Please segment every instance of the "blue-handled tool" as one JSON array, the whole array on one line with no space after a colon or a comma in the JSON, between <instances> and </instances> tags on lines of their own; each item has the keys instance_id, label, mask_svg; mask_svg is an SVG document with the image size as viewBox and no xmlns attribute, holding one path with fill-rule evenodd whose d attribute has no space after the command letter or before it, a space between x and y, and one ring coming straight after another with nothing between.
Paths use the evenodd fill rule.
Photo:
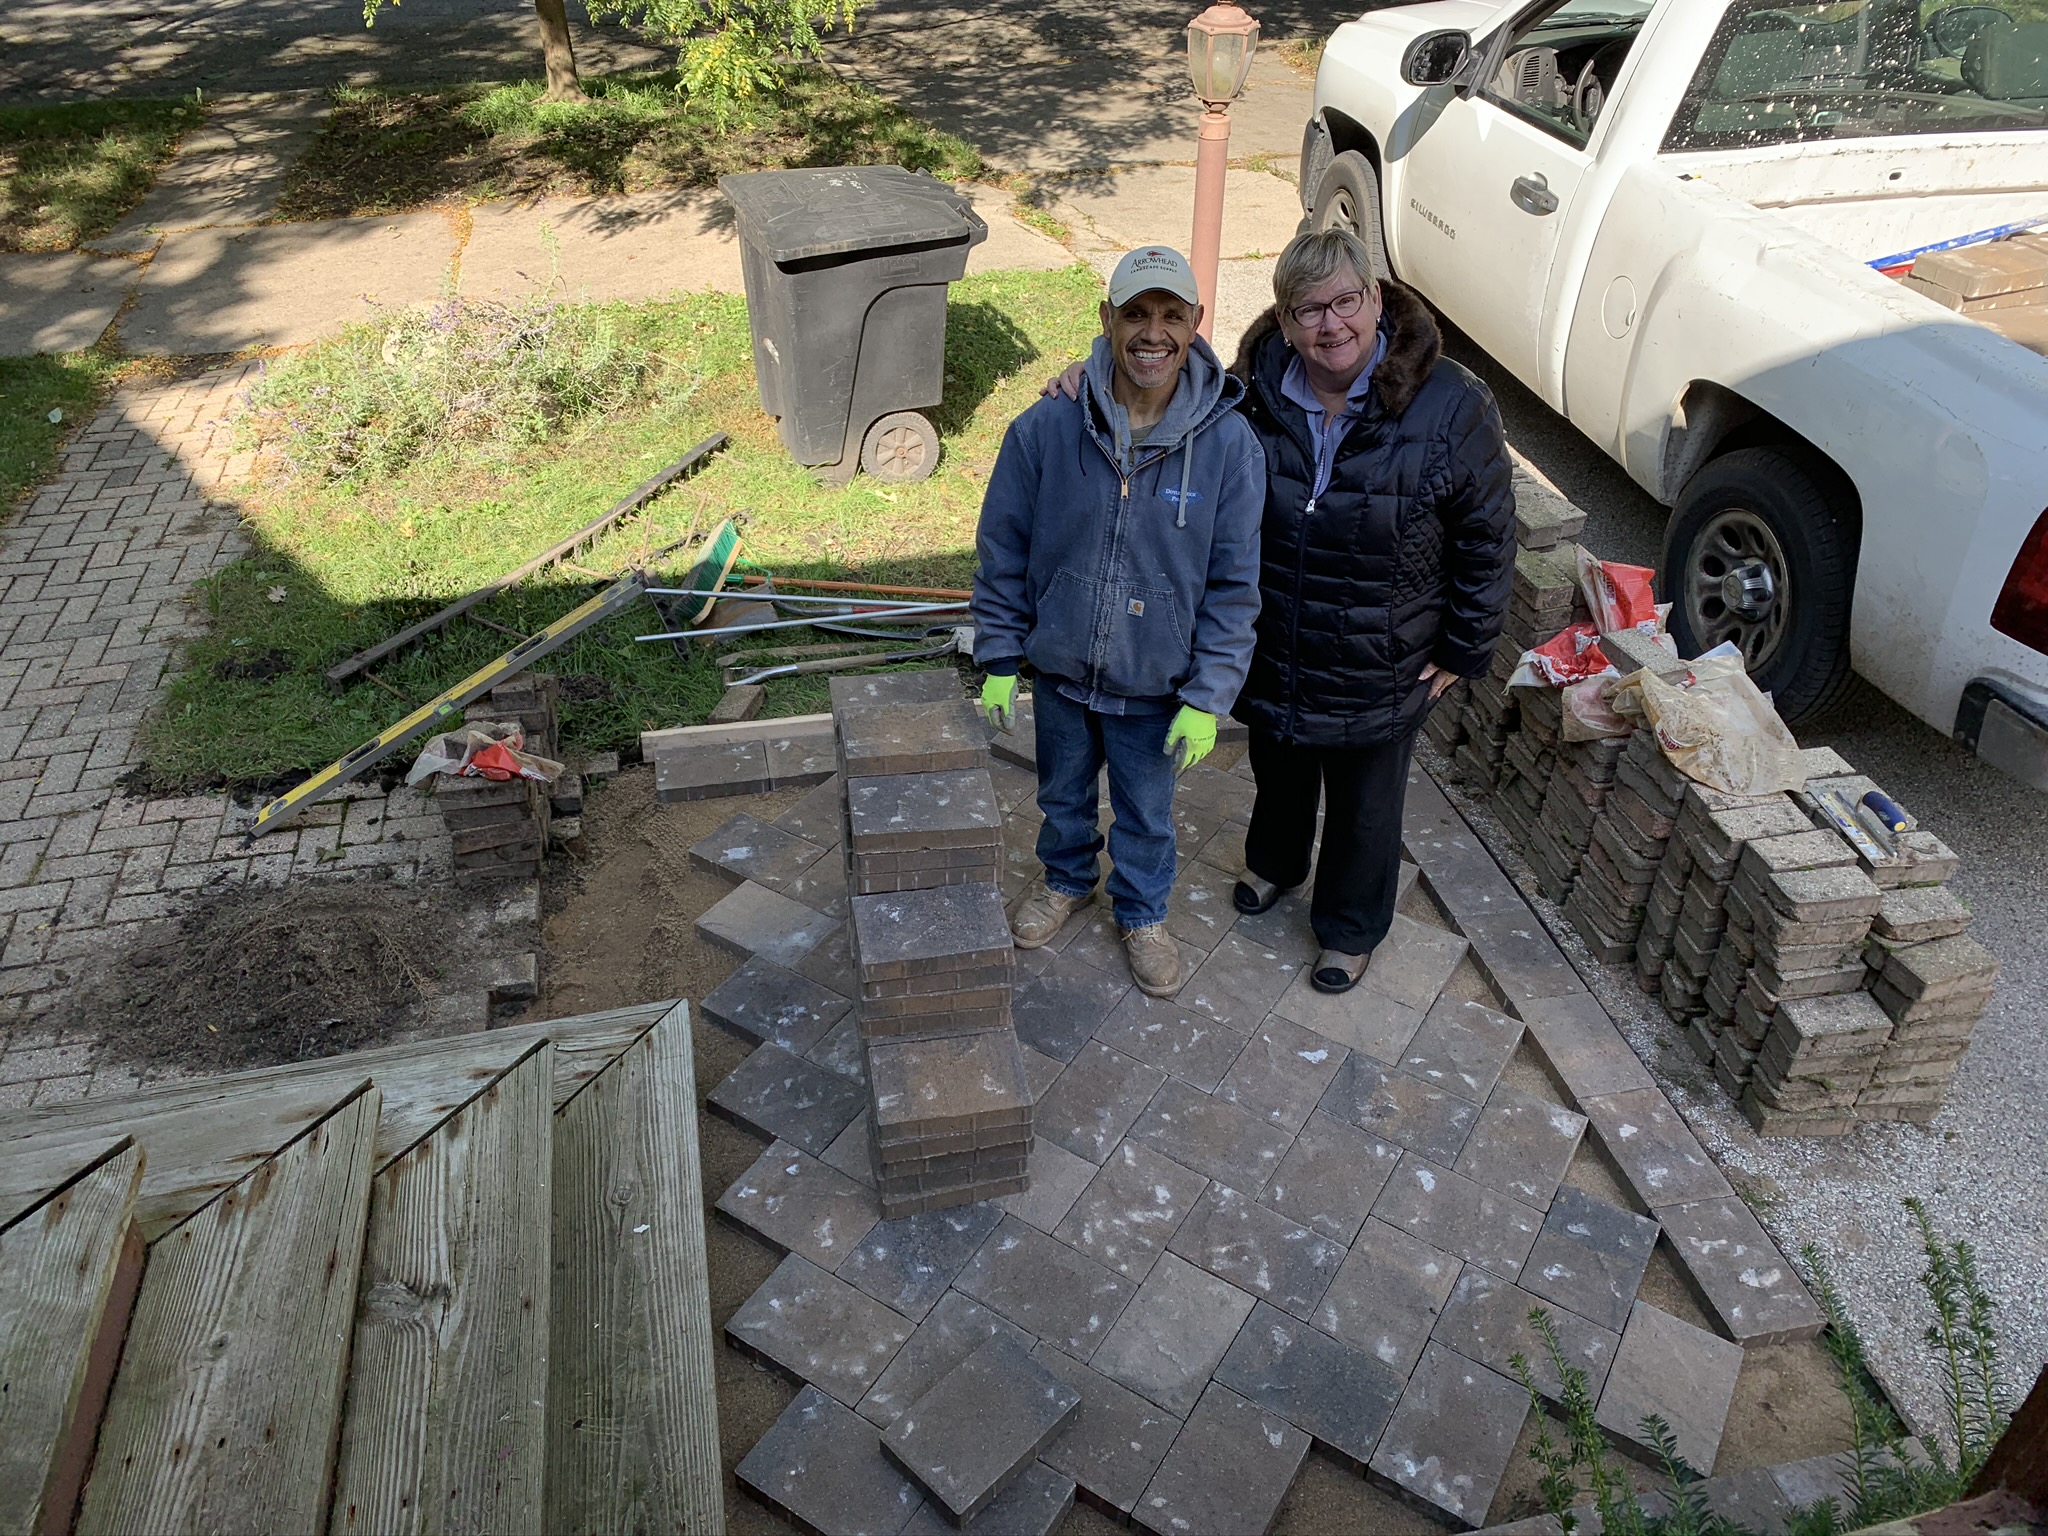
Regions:
<instances>
[{"instance_id":1,"label":"blue-handled tool","mask_svg":"<svg viewBox=\"0 0 2048 1536\"><path fill-rule=\"evenodd\" d=\"M1890 832L1901 833L1909 829L1909 819L1901 806L1880 790L1873 789L1862 797L1861 804L1875 815Z\"/></svg>"}]
</instances>

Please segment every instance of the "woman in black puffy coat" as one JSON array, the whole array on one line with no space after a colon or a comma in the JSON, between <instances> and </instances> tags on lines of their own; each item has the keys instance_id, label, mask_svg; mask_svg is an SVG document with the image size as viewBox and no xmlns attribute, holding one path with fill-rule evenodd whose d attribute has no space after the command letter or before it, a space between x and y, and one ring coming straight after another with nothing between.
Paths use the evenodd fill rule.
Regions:
<instances>
[{"instance_id":1,"label":"woman in black puffy coat","mask_svg":"<svg viewBox=\"0 0 2048 1536\"><path fill-rule=\"evenodd\" d=\"M1463 367L1441 356L1439 329L1420 297L1393 280L1373 280L1366 246L1347 230L1299 235L1280 256L1274 280L1277 303L1246 332L1233 372L1248 386L1241 408L1265 449L1268 483L1261 537L1261 608L1251 672L1232 713L1250 728L1250 756L1258 790L1235 905L1256 914L1308 879L1319 800L1326 810L1310 914L1321 952L1311 980L1323 992L1347 992L1362 975L1393 919L1405 787L1414 735L1431 704L1458 678L1484 674L1501 630L1513 576L1513 491L1500 417L1489 391Z\"/></svg>"}]
</instances>

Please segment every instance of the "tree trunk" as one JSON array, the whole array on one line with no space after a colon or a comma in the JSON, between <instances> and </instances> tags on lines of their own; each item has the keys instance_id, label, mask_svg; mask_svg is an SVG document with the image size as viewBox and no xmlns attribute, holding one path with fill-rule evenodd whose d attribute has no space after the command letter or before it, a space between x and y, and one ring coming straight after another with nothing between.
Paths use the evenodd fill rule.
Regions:
<instances>
[{"instance_id":1,"label":"tree trunk","mask_svg":"<svg viewBox=\"0 0 2048 1536\"><path fill-rule=\"evenodd\" d=\"M580 85L567 18L564 0L535 0L547 81L545 100L559 102L580 102L588 100Z\"/></svg>"}]
</instances>

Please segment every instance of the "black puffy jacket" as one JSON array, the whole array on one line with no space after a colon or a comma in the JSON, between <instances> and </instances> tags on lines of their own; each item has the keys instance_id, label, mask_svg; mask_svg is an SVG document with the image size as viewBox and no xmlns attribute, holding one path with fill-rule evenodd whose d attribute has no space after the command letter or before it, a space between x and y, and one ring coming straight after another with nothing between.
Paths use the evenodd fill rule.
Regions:
<instances>
[{"instance_id":1,"label":"black puffy jacket","mask_svg":"<svg viewBox=\"0 0 2048 1536\"><path fill-rule=\"evenodd\" d=\"M1266 452L1267 490L1261 537L1261 609L1251 670L1232 714L1255 730L1308 747L1363 747L1397 740L1414 729L1428 707L1420 671L1431 661L1464 677L1485 673L1502 627L1512 582L1514 500L1501 420L1489 390L1462 366L1441 356L1439 328L1419 296L1396 282L1383 283L1387 351L1375 371L1366 406L1338 449L1330 484L1309 513L1316 461L1307 415L1282 394L1281 381L1292 355L1271 309L1247 332L1233 371L1249 386L1241 407Z\"/></svg>"}]
</instances>

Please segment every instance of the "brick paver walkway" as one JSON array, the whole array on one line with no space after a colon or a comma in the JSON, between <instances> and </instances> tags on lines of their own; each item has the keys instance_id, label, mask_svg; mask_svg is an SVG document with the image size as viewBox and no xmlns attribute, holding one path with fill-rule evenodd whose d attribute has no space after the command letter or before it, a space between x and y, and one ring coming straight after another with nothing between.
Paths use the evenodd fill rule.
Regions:
<instances>
[{"instance_id":1,"label":"brick paver walkway","mask_svg":"<svg viewBox=\"0 0 2048 1536\"><path fill-rule=\"evenodd\" d=\"M1404 816L1408 895L1359 987L1334 998L1308 984L1315 944L1299 894L1248 917L1231 904L1253 787L1206 764L1180 780L1174 813L1181 863L1168 925L1192 970L1170 1002L1134 989L1110 915L1086 907L1046 947L1019 955L1011 1014L1032 1096L1029 1190L996 1201L882 1221L862 1045L863 981L828 896L841 858L838 786L822 786L770 828L742 815L691 851L742 884L698 920L699 933L750 958L701 1004L706 1017L758 1046L709 1096L709 1108L770 1142L716 1208L785 1257L724 1325L729 1344L795 1378L803 1390L737 1469L740 1483L808 1529L919 1530L917 1466L1003 1474L1041 1458L994 1506L1002 1529L1051 1530L1074 1493L1160 1536L1269 1529L1313 1442L1459 1527L1483 1525L1514 1460L1531 1401L1511 1362L1519 1351L1553 1403L1563 1384L1528 1316L1541 1305L1610 1433L1649 1455L1644 1416L1661 1415L1690 1465L1714 1469L1747 1348L1812 1338L1823 1319L1798 1279L1502 872L1425 773L1411 775ZM1004 806L1005 891L1037 874L1035 776L999 763L988 791ZM952 1116L945 1042L931 1048L921 1110ZM1691 1292L1638 1295L1660 1244ZM1043 1405L1079 1393L1079 1411L1047 1440ZM966 1146L917 1171L958 1181ZM1013 1395L982 1390L994 1371Z\"/></svg>"},{"instance_id":2,"label":"brick paver walkway","mask_svg":"<svg viewBox=\"0 0 2048 1536\"><path fill-rule=\"evenodd\" d=\"M35 1021L86 964L103 966L141 923L171 915L191 893L247 879L281 884L298 873L382 867L403 882L446 866L447 840L438 816L413 792L384 797L371 789L311 812L293 827L242 846L250 811L219 794L147 798L124 795L120 782L136 765L141 724L176 662L177 644L200 629L190 601L194 585L247 551L226 492L247 471L224 418L259 364L250 363L184 382L122 391L67 445L61 471L0 534L0 1110L132 1090L139 1079L126 1069L90 1069L90 1041L64 1039Z\"/></svg>"}]
</instances>

